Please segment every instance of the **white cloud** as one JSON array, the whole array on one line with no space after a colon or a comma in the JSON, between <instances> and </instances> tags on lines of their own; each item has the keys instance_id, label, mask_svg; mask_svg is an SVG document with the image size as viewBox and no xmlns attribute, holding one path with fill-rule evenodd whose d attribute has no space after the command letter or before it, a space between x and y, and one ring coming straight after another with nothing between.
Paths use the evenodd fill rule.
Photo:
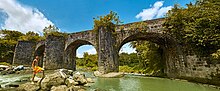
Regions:
<instances>
[{"instance_id":1,"label":"white cloud","mask_svg":"<svg viewBox=\"0 0 220 91\"><path fill-rule=\"evenodd\" d=\"M90 54L96 54L97 53L95 48L93 48L86 51L87 52Z\"/></svg>"},{"instance_id":2,"label":"white cloud","mask_svg":"<svg viewBox=\"0 0 220 91\"><path fill-rule=\"evenodd\" d=\"M7 16L5 20L3 25L2 23L1 29L7 29L21 31L19 32L25 33L29 31L33 31L37 33L42 33L43 28L50 25L54 25L51 21L46 18L38 9L29 7L21 4L19 3L15 0L0 0L0 10L3 10L1 11L7 14Z\"/></svg>"},{"instance_id":3,"label":"white cloud","mask_svg":"<svg viewBox=\"0 0 220 91\"><path fill-rule=\"evenodd\" d=\"M76 56L80 58L82 58L84 53L84 52L88 52L88 54L96 54L97 53L95 48L91 48L87 50L86 49L83 53L81 49L79 49L79 52L77 48L77 55Z\"/></svg>"},{"instance_id":4,"label":"white cloud","mask_svg":"<svg viewBox=\"0 0 220 91\"><path fill-rule=\"evenodd\" d=\"M154 18L159 18L165 15L168 10L169 10L173 7L172 6L162 7L164 2L165 1L157 1L157 3L156 1L152 7L150 4L150 8L146 9L143 9L143 11L136 15L136 18L139 18L137 19L141 18L141 20L150 20Z\"/></svg>"},{"instance_id":5,"label":"white cloud","mask_svg":"<svg viewBox=\"0 0 220 91\"><path fill-rule=\"evenodd\" d=\"M127 44L123 45L119 52L120 53L128 53L128 54L132 53L136 53L136 49L135 48L131 48L130 45L130 43L125 43Z\"/></svg>"},{"instance_id":6,"label":"white cloud","mask_svg":"<svg viewBox=\"0 0 220 91\"><path fill-rule=\"evenodd\" d=\"M153 7L156 8L161 8L159 7L163 6L164 1L159 1L155 2Z\"/></svg>"},{"instance_id":7,"label":"white cloud","mask_svg":"<svg viewBox=\"0 0 220 91\"><path fill-rule=\"evenodd\" d=\"M77 51L76 57L81 58L83 57L83 54L82 53L78 53Z\"/></svg>"},{"instance_id":8,"label":"white cloud","mask_svg":"<svg viewBox=\"0 0 220 91\"><path fill-rule=\"evenodd\" d=\"M81 58L83 57L83 54L81 53L77 53L76 57Z\"/></svg>"},{"instance_id":9,"label":"white cloud","mask_svg":"<svg viewBox=\"0 0 220 91\"><path fill-rule=\"evenodd\" d=\"M169 7L163 7L159 10L157 15L156 18L159 18L164 16L168 11L172 9L172 6L167 6Z\"/></svg>"}]
</instances>

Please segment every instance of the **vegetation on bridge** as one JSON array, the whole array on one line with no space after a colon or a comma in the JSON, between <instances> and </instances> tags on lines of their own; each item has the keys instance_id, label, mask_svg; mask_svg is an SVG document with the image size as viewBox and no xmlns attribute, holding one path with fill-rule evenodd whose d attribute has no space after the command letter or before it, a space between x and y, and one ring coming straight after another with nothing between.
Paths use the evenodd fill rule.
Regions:
<instances>
[{"instance_id":1,"label":"vegetation on bridge","mask_svg":"<svg viewBox=\"0 0 220 91\"><path fill-rule=\"evenodd\" d=\"M183 8L177 5L175 5L173 9L168 12L167 16L166 21L164 25L166 29L165 31L168 35L169 34L177 39L179 43L185 47L186 51L191 50L193 50L197 55L204 56L208 57L213 56L214 59L219 59L219 51L217 51L220 47L220 1L218 0L198 0L195 4L189 3L191 4L187 4L187 8Z\"/></svg>"},{"instance_id":2,"label":"vegetation on bridge","mask_svg":"<svg viewBox=\"0 0 220 91\"><path fill-rule=\"evenodd\" d=\"M115 32L115 29L116 25L121 24L119 23L123 23L119 20L119 16L117 15L118 14L112 11L110 11L110 13L106 15L102 16L98 16L97 18L94 18L94 23L93 30L98 33L99 29L102 28L108 29L109 31L114 32Z\"/></svg>"}]
</instances>

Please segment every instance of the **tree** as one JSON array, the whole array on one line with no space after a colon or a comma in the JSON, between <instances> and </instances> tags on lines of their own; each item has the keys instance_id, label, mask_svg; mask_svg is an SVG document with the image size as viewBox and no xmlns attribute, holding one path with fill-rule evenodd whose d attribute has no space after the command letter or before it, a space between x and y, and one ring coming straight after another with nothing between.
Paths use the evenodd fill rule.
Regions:
<instances>
[{"instance_id":1,"label":"tree","mask_svg":"<svg viewBox=\"0 0 220 91\"><path fill-rule=\"evenodd\" d=\"M10 30L0 30L2 32L0 32L3 36L4 35L2 39L5 40L11 40L16 41L20 38L19 37L24 35L24 34L18 31Z\"/></svg>"},{"instance_id":2,"label":"tree","mask_svg":"<svg viewBox=\"0 0 220 91\"><path fill-rule=\"evenodd\" d=\"M49 25L49 26L44 28L43 30L43 34L45 35L49 35L47 34L54 32L58 32L59 29L55 26L53 25Z\"/></svg>"},{"instance_id":3,"label":"tree","mask_svg":"<svg viewBox=\"0 0 220 91\"><path fill-rule=\"evenodd\" d=\"M14 52L15 47L19 38L21 38L19 37L24 35L24 34L18 31L4 30L0 30L0 34L4 36L1 36L0 41L0 61L5 61L3 62L7 61L11 62L13 58Z\"/></svg>"},{"instance_id":4,"label":"tree","mask_svg":"<svg viewBox=\"0 0 220 91\"><path fill-rule=\"evenodd\" d=\"M63 37L67 37L68 35L68 34L60 32L59 33L59 28L58 28L54 25L48 25L50 26L46 27L43 29L44 39L46 39L46 37L50 35L54 36Z\"/></svg>"},{"instance_id":5,"label":"tree","mask_svg":"<svg viewBox=\"0 0 220 91\"><path fill-rule=\"evenodd\" d=\"M151 42L145 41L135 41L131 43L131 46L134 48L136 48L137 53L139 61L139 63L137 67L138 69L142 69L144 73L148 73L155 74L161 72L162 74L164 69L164 65L165 63L163 59L162 61L162 49L160 49L160 47L156 44Z\"/></svg>"},{"instance_id":6,"label":"tree","mask_svg":"<svg viewBox=\"0 0 220 91\"><path fill-rule=\"evenodd\" d=\"M118 14L112 11L110 11L110 13L104 16L100 16L96 18L94 18L94 25L93 30L97 32L98 32L98 30L102 27L106 28L110 31L115 32L115 29L116 25L117 25L122 22L119 20L119 16L116 15Z\"/></svg>"},{"instance_id":7,"label":"tree","mask_svg":"<svg viewBox=\"0 0 220 91\"><path fill-rule=\"evenodd\" d=\"M35 42L43 40L43 37L39 36L39 34L37 33L35 33L31 31L28 32L24 35L22 37L21 35L19 39L25 41L34 41Z\"/></svg>"},{"instance_id":8,"label":"tree","mask_svg":"<svg viewBox=\"0 0 220 91\"><path fill-rule=\"evenodd\" d=\"M165 23L164 24L165 28L165 32L176 38L179 42L179 43L183 45L190 44L190 48L196 52L196 54L203 56L208 56L215 51L220 48L220 14L219 10L220 6L220 1L218 0L198 0L196 4L196 5L191 4L193 3L187 4L187 8L182 8L177 5L175 5L173 9L168 12Z\"/></svg>"},{"instance_id":9,"label":"tree","mask_svg":"<svg viewBox=\"0 0 220 91\"><path fill-rule=\"evenodd\" d=\"M96 54L88 54L88 52L84 52L83 57L84 58L77 58L77 62L76 60L77 66L83 66L85 68L91 68L92 70L96 70L98 66L98 55Z\"/></svg>"},{"instance_id":10,"label":"tree","mask_svg":"<svg viewBox=\"0 0 220 91\"><path fill-rule=\"evenodd\" d=\"M126 65L130 67L134 67L139 65L139 60L137 54L135 53L127 54L129 53L122 53L118 55L120 56L119 59L119 65L122 66Z\"/></svg>"}]
</instances>

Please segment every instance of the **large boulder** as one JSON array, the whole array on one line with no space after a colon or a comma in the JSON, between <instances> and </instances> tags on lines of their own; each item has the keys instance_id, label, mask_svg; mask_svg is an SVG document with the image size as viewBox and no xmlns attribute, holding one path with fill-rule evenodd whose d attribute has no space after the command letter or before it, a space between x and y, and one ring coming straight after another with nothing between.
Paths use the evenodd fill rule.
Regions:
<instances>
[{"instance_id":1,"label":"large boulder","mask_svg":"<svg viewBox=\"0 0 220 91\"><path fill-rule=\"evenodd\" d=\"M68 78L69 77L68 72L68 70L66 69L59 69L54 72L59 72L62 77L64 78Z\"/></svg>"},{"instance_id":2,"label":"large boulder","mask_svg":"<svg viewBox=\"0 0 220 91\"><path fill-rule=\"evenodd\" d=\"M38 82L43 78L40 78L36 76L34 78L34 82ZM32 78L30 78L30 81L32 81Z\"/></svg>"},{"instance_id":3,"label":"large boulder","mask_svg":"<svg viewBox=\"0 0 220 91\"><path fill-rule=\"evenodd\" d=\"M78 84L79 83L75 81L72 79L68 78L65 80L65 84L69 87L73 86Z\"/></svg>"},{"instance_id":4,"label":"large boulder","mask_svg":"<svg viewBox=\"0 0 220 91\"><path fill-rule=\"evenodd\" d=\"M78 81L78 85L83 85L87 83L87 81L85 77L85 74L83 74L78 72L74 74L73 77L73 81L74 79L77 83Z\"/></svg>"},{"instance_id":5,"label":"large boulder","mask_svg":"<svg viewBox=\"0 0 220 91\"><path fill-rule=\"evenodd\" d=\"M27 82L27 83L19 85L19 88L18 86L17 91L36 91L40 89L40 85L39 87L38 84L32 84L31 82Z\"/></svg>"},{"instance_id":6,"label":"large boulder","mask_svg":"<svg viewBox=\"0 0 220 91\"><path fill-rule=\"evenodd\" d=\"M98 77L102 75L104 74L99 71L94 71L94 76Z\"/></svg>"},{"instance_id":7,"label":"large boulder","mask_svg":"<svg viewBox=\"0 0 220 91\"><path fill-rule=\"evenodd\" d=\"M72 74L74 73L73 70L63 69L59 69L57 70L56 71L56 72L60 72L63 77L67 78L74 75ZM65 74L62 74L63 73Z\"/></svg>"},{"instance_id":8,"label":"large boulder","mask_svg":"<svg viewBox=\"0 0 220 91\"><path fill-rule=\"evenodd\" d=\"M67 86L65 85L62 85L58 86L52 86L51 91L67 91Z\"/></svg>"},{"instance_id":9,"label":"large boulder","mask_svg":"<svg viewBox=\"0 0 220 91\"><path fill-rule=\"evenodd\" d=\"M52 86L56 86L65 84L65 79L67 78L63 78L63 76L59 73L61 72L54 72L56 73L46 75L46 77L42 80L41 87L43 89L47 90L51 88Z\"/></svg>"},{"instance_id":10,"label":"large boulder","mask_svg":"<svg viewBox=\"0 0 220 91\"><path fill-rule=\"evenodd\" d=\"M93 79L91 78L86 78L87 82L90 83L94 83Z\"/></svg>"}]
</instances>

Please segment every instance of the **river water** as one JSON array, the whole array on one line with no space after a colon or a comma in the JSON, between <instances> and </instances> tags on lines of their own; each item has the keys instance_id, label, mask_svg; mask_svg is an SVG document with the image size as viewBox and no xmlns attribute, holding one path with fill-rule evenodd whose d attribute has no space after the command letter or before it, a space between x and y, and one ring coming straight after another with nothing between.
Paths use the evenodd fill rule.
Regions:
<instances>
[{"instance_id":1,"label":"river water","mask_svg":"<svg viewBox=\"0 0 220 91\"><path fill-rule=\"evenodd\" d=\"M9 84L21 84L26 82L29 81L30 77L31 79L32 74L11 74L7 75L0 75L0 83L1 87L4 87Z\"/></svg>"},{"instance_id":2,"label":"river water","mask_svg":"<svg viewBox=\"0 0 220 91\"><path fill-rule=\"evenodd\" d=\"M95 83L91 84L91 87L88 87L87 90L90 91L98 90L99 91L220 91L219 89L217 89L199 84L191 83L186 81L174 80L167 79L163 78L149 77L139 76L129 75L125 75L125 77L119 78L99 78L95 77L90 73L86 73L86 77L90 77L95 80ZM19 80L24 79L29 79L31 76L31 74L23 75L11 74L13 75L8 75L0 76L0 85L4 87L6 85L12 83L19 83Z\"/></svg>"},{"instance_id":3,"label":"river water","mask_svg":"<svg viewBox=\"0 0 220 91\"><path fill-rule=\"evenodd\" d=\"M199 84L192 83L185 81L173 80L161 78L151 77L136 76L128 75L124 76L126 77L120 78L97 78L96 77L95 82L88 90L90 91L94 91L94 89L98 89L101 91L220 91L219 89L217 89L206 86Z\"/></svg>"}]
</instances>

